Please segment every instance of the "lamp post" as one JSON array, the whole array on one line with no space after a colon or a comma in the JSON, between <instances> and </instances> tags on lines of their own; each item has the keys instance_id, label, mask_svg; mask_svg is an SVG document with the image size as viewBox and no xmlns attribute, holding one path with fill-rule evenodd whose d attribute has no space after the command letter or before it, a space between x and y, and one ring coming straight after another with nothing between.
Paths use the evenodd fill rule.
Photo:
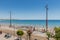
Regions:
<instances>
[{"instance_id":1,"label":"lamp post","mask_svg":"<svg viewBox=\"0 0 60 40\"><path fill-rule=\"evenodd\" d=\"M48 5L46 5L46 31L48 31Z\"/></svg>"},{"instance_id":2,"label":"lamp post","mask_svg":"<svg viewBox=\"0 0 60 40\"><path fill-rule=\"evenodd\" d=\"M46 33L48 30L48 0L46 0L46 8L45 6L46 10Z\"/></svg>"},{"instance_id":3,"label":"lamp post","mask_svg":"<svg viewBox=\"0 0 60 40\"><path fill-rule=\"evenodd\" d=\"M10 13L10 26L8 27L11 27L11 10Z\"/></svg>"}]
</instances>

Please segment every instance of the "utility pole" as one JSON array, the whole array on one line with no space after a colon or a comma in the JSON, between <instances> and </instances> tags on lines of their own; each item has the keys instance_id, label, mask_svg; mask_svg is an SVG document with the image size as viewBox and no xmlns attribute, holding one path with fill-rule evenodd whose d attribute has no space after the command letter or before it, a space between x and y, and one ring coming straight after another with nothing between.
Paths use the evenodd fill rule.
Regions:
<instances>
[{"instance_id":1,"label":"utility pole","mask_svg":"<svg viewBox=\"0 0 60 40\"><path fill-rule=\"evenodd\" d=\"M46 4L46 33L48 30L48 4L47 2ZM46 2L48 1L46 0Z\"/></svg>"}]
</instances>

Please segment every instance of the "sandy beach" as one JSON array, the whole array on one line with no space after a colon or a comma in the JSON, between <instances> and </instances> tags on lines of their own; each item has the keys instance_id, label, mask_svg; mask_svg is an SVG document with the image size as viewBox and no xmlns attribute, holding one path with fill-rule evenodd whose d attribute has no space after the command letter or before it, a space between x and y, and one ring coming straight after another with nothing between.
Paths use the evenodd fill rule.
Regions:
<instances>
[{"instance_id":1,"label":"sandy beach","mask_svg":"<svg viewBox=\"0 0 60 40\"><path fill-rule=\"evenodd\" d=\"M24 31L24 36L23 34L22 38L24 40L26 39L27 40L27 32L25 31L29 29L25 28L25 27L20 28L22 27L18 28L20 27L17 28L13 27L9 27L9 25L1 25L0 27L0 31L4 32L2 34L1 36L0 34L0 39L5 40L14 40L17 36L16 32L19 28L20 29ZM45 28L36 28L38 27L34 28L37 30L33 32L31 37L32 39L33 40L36 38L36 39L40 39L44 40L45 39L47 40L47 36L46 33L42 33L41 30ZM7 32L8 33L12 35L12 37L8 39L5 39L4 36ZM31 29L31 28L30 27L30 29ZM51 31L51 30L50 29L50 31ZM43 38L44 38L44 39L43 39Z\"/></svg>"}]
</instances>

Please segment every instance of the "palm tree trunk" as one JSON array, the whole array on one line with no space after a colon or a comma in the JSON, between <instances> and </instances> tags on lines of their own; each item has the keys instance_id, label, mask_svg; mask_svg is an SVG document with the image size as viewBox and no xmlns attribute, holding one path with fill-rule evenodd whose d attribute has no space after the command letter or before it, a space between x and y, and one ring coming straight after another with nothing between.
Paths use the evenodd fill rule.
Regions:
<instances>
[{"instance_id":1,"label":"palm tree trunk","mask_svg":"<svg viewBox=\"0 0 60 40\"><path fill-rule=\"evenodd\" d=\"M19 40L22 40L20 35Z\"/></svg>"},{"instance_id":2,"label":"palm tree trunk","mask_svg":"<svg viewBox=\"0 0 60 40\"><path fill-rule=\"evenodd\" d=\"M29 40L31 40L30 37L29 35Z\"/></svg>"},{"instance_id":3,"label":"palm tree trunk","mask_svg":"<svg viewBox=\"0 0 60 40\"><path fill-rule=\"evenodd\" d=\"M56 39L58 40L58 38Z\"/></svg>"},{"instance_id":4,"label":"palm tree trunk","mask_svg":"<svg viewBox=\"0 0 60 40\"><path fill-rule=\"evenodd\" d=\"M49 40L49 38L47 39Z\"/></svg>"},{"instance_id":5,"label":"palm tree trunk","mask_svg":"<svg viewBox=\"0 0 60 40\"><path fill-rule=\"evenodd\" d=\"M27 34L27 40L29 40L29 36Z\"/></svg>"}]
</instances>

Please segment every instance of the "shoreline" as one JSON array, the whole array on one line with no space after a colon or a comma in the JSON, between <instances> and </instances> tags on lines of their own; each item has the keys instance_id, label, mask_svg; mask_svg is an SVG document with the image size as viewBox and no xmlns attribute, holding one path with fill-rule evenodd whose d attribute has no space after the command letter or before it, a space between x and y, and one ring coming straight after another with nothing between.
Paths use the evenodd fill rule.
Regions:
<instances>
[{"instance_id":1,"label":"shoreline","mask_svg":"<svg viewBox=\"0 0 60 40\"><path fill-rule=\"evenodd\" d=\"M16 27L21 26L26 26L30 27L28 26L37 27L41 27L45 28L47 26L38 24L35 25L31 24L10 24L13 26L18 26ZM49 28L60 27L59 25L57 26L58 25L54 26L48 26ZM7 23L8 24L5 23L1 24L0 22L0 26L3 25L9 25L7 26L11 25Z\"/></svg>"},{"instance_id":2,"label":"shoreline","mask_svg":"<svg viewBox=\"0 0 60 40\"><path fill-rule=\"evenodd\" d=\"M31 29L36 28L34 29L38 31L44 29L46 30L46 27L36 26L27 26L15 25L11 25L11 28L19 29L20 28L25 29L29 29L29 28ZM0 25L0 27L10 27L10 24L5 24L3 25L4 24ZM54 27L48 27L48 29L49 31L54 30Z\"/></svg>"},{"instance_id":3,"label":"shoreline","mask_svg":"<svg viewBox=\"0 0 60 40\"><path fill-rule=\"evenodd\" d=\"M44 29L46 30L46 28L45 27L41 27L35 26L37 27L31 26L20 26L16 25L12 25L11 24L11 28L15 29L13 28L18 29L20 29L21 28L25 30L26 29L31 29L36 28L34 29L38 31ZM2 27L6 28L10 27L10 25L7 24L6 26L6 24L2 25L4 24L0 25L0 27ZM54 28L48 27L49 32L50 31L55 29Z\"/></svg>"}]
</instances>

